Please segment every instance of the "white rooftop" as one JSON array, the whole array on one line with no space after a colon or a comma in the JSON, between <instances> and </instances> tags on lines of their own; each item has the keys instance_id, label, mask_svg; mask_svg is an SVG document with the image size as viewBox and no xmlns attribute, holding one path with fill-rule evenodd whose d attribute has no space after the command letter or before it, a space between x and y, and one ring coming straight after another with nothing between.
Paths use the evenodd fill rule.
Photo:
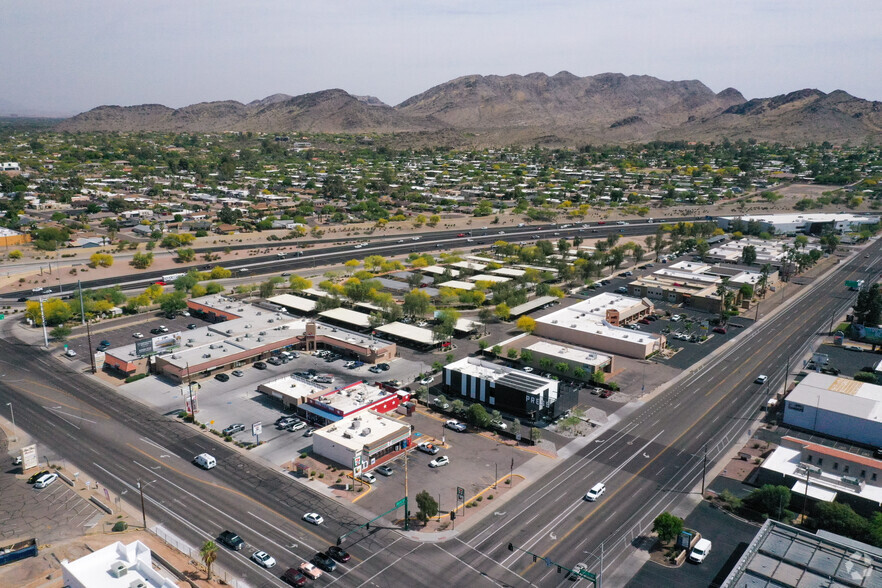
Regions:
<instances>
[{"instance_id":1,"label":"white rooftop","mask_svg":"<svg viewBox=\"0 0 882 588\"><path fill-rule=\"evenodd\" d=\"M509 277L519 277L523 276L526 272L526 270L517 269L513 268L500 268L492 271L491 273Z\"/></svg>"},{"instance_id":2,"label":"white rooftop","mask_svg":"<svg viewBox=\"0 0 882 588\"><path fill-rule=\"evenodd\" d=\"M432 330L396 321L376 328L375 330L388 335L393 336L427 345L431 345L435 342Z\"/></svg>"},{"instance_id":3,"label":"white rooftop","mask_svg":"<svg viewBox=\"0 0 882 588\"><path fill-rule=\"evenodd\" d=\"M545 341L539 341L528 346L526 349L549 356L553 356L564 360L594 367L600 366L607 363L611 360L611 356L579 347L567 346Z\"/></svg>"},{"instance_id":4,"label":"white rooftop","mask_svg":"<svg viewBox=\"0 0 882 588\"><path fill-rule=\"evenodd\" d=\"M445 271L449 271L451 277L456 277L460 275L459 270L447 268L437 265L433 265L421 269L422 272L427 273L438 275L441 275L445 273Z\"/></svg>"},{"instance_id":5,"label":"white rooftop","mask_svg":"<svg viewBox=\"0 0 882 588\"><path fill-rule=\"evenodd\" d=\"M360 381L329 392L314 392L312 399L316 402L341 411L346 414L371 405L385 398L397 394Z\"/></svg>"},{"instance_id":6,"label":"white rooftop","mask_svg":"<svg viewBox=\"0 0 882 588\"><path fill-rule=\"evenodd\" d=\"M857 418L878 422L882 419L882 386L857 381L835 376L811 372L801 381L787 397L787 401L816 407L821 410L844 414Z\"/></svg>"},{"instance_id":7,"label":"white rooftop","mask_svg":"<svg viewBox=\"0 0 882 588\"><path fill-rule=\"evenodd\" d=\"M480 271L486 268L486 264L482 264L468 261L461 261L450 264L452 267L456 267L462 269L466 269L476 271Z\"/></svg>"},{"instance_id":8,"label":"white rooftop","mask_svg":"<svg viewBox=\"0 0 882 588\"><path fill-rule=\"evenodd\" d=\"M507 277L487 274L477 274L466 279L476 283L482 281L497 283L510 281L511 278Z\"/></svg>"},{"instance_id":9,"label":"white rooftop","mask_svg":"<svg viewBox=\"0 0 882 588\"><path fill-rule=\"evenodd\" d=\"M319 316L353 325L362 328L366 328L370 327L370 315L365 313L358 312L350 309L340 307L320 312Z\"/></svg>"},{"instance_id":10,"label":"white rooftop","mask_svg":"<svg viewBox=\"0 0 882 588\"><path fill-rule=\"evenodd\" d=\"M129 588L136 585L140 582L148 588L177 588L178 584L163 576L153 568L151 551L148 546L138 540L127 545L120 542L113 543L71 562L66 560L61 561L64 584L73 588Z\"/></svg>"},{"instance_id":11,"label":"white rooftop","mask_svg":"<svg viewBox=\"0 0 882 588\"><path fill-rule=\"evenodd\" d=\"M397 420L386 417L370 411L364 410L352 416L346 417L340 420L315 431L314 435L323 438L347 448L352 451L360 450L365 446L375 443L391 435L398 434L407 434L410 430L410 425L401 423Z\"/></svg>"},{"instance_id":12,"label":"white rooftop","mask_svg":"<svg viewBox=\"0 0 882 588\"><path fill-rule=\"evenodd\" d=\"M462 281L455 280L451 280L440 284L435 284L439 288L443 287L470 291L476 287L474 283Z\"/></svg>"},{"instance_id":13,"label":"white rooftop","mask_svg":"<svg viewBox=\"0 0 882 588\"><path fill-rule=\"evenodd\" d=\"M302 312L311 312L315 310L317 304L314 300L289 294L283 294L266 299L270 302L289 308L293 308Z\"/></svg>"},{"instance_id":14,"label":"white rooftop","mask_svg":"<svg viewBox=\"0 0 882 588\"><path fill-rule=\"evenodd\" d=\"M326 388L316 386L301 378L294 376L288 376L260 384L259 389L263 392L270 394L278 398L286 397L298 399L302 399L321 391Z\"/></svg>"}]
</instances>

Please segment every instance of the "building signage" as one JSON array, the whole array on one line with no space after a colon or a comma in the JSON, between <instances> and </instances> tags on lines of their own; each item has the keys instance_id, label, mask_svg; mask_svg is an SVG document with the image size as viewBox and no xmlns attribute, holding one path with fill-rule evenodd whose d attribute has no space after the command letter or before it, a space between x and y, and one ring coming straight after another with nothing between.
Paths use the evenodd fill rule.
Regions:
<instances>
[{"instance_id":1,"label":"building signage","mask_svg":"<svg viewBox=\"0 0 882 588\"><path fill-rule=\"evenodd\" d=\"M31 468L38 466L37 447L36 445L30 445L22 448L21 452L22 460L22 471L26 471Z\"/></svg>"},{"instance_id":2,"label":"building signage","mask_svg":"<svg viewBox=\"0 0 882 588\"><path fill-rule=\"evenodd\" d=\"M252 435L256 437L257 436L261 435L262 431L262 422L257 422L252 424Z\"/></svg>"},{"instance_id":3,"label":"building signage","mask_svg":"<svg viewBox=\"0 0 882 588\"><path fill-rule=\"evenodd\" d=\"M868 327L861 325L853 324L852 329L858 338L864 341L872 343L882 343L882 329L873 327Z\"/></svg>"},{"instance_id":4,"label":"building signage","mask_svg":"<svg viewBox=\"0 0 882 588\"><path fill-rule=\"evenodd\" d=\"M140 357L171 350L181 346L182 342L182 336L181 332L175 332L161 335L148 339L143 339L136 341L136 354Z\"/></svg>"},{"instance_id":5,"label":"building signage","mask_svg":"<svg viewBox=\"0 0 882 588\"><path fill-rule=\"evenodd\" d=\"M142 357L153 353L153 339L139 339L135 344L135 348L137 356Z\"/></svg>"}]
</instances>

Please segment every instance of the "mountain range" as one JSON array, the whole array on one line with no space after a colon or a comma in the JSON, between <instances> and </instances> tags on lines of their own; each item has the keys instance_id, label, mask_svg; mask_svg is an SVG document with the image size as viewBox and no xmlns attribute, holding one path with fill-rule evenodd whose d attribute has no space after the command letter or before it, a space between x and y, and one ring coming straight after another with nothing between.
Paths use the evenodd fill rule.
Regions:
<instances>
[{"instance_id":1,"label":"mountain range","mask_svg":"<svg viewBox=\"0 0 882 588\"><path fill-rule=\"evenodd\" d=\"M667 81L649 76L610 73L581 77L562 71L552 76L541 73L501 76L469 75L438 85L393 107L372 96L354 96L339 88L295 96L277 94L245 104L234 101L205 102L175 109L161 105L101 106L60 122L57 129L67 131L120 131L222 132L226 131L394 134L397 139L423 144L468 145L540 144L557 146L596 143L616 144L657 140L686 140L699 141L749 139L797 144L809 142L879 142L882 137L882 103L856 98L839 89L829 94L810 88L779 96L748 100L732 87L716 93L699 81Z\"/></svg>"}]
</instances>

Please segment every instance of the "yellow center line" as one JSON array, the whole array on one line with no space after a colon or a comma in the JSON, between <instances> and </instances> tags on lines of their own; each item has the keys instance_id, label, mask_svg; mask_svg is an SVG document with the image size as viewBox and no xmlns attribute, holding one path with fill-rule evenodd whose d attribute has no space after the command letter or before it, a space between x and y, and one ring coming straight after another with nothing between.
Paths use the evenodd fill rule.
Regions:
<instances>
[{"instance_id":1,"label":"yellow center line","mask_svg":"<svg viewBox=\"0 0 882 588\"><path fill-rule=\"evenodd\" d=\"M735 390L734 386L730 391L723 395L711 406L691 425L654 457L629 478L625 483L612 493L590 513L586 517L576 524L559 539L552 544L545 552L542 557L547 557L549 553L553 550L584 524L599 511L602 506L612 499L651 465L662 456L686 435L696 426L703 421L706 416L713 410ZM738 365L738 369L742 368L754 358L761 351L766 351L766 349L759 349ZM724 380L712 388L708 394L715 391L726 382ZM537 563L535 562L529 564L524 573L528 571ZM731 370L730 373L736 372Z\"/></svg>"},{"instance_id":2,"label":"yellow center line","mask_svg":"<svg viewBox=\"0 0 882 588\"><path fill-rule=\"evenodd\" d=\"M128 443L129 447L147 458L188 479L201 484L225 491L245 499L275 514L286 521L293 524L303 531L311 535L322 543L326 540L315 533L308 528L298 525L298 523L272 508L260 502L248 495L239 491L211 482L206 481L171 466L165 462Z\"/></svg>"},{"instance_id":3,"label":"yellow center line","mask_svg":"<svg viewBox=\"0 0 882 588\"><path fill-rule=\"evenodd\" d=\"M70 409L82 412L91 416L99 417L110 420L111 416L97 409L87 408L80 406L75 406L61 401L56 398L43 395L28 389L17 386L13 383L9 383L8 386L25 394L58 404ZM71 395L63 391L32 380L21 380L24 382L50 390L64 395L70 397Z\"/></svg>"}]
</instances>

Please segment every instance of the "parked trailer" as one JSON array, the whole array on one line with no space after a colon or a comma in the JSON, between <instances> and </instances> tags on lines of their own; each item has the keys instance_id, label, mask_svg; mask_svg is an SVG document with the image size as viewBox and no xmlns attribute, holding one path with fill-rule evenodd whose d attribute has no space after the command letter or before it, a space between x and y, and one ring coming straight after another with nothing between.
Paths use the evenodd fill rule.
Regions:
<instances>
[{"instance_id":1,"label":"parked trailer","mask_svg":"<svg viewBox=\"0 0 882 588\"><path fill-rule=\"evenodd\" d=\"M30 557L36 557L38 552L36 540L34 537L30 539L24 540L8 546L0 547L0 566L4 565Z\"/></svg>"}]
</instances>

